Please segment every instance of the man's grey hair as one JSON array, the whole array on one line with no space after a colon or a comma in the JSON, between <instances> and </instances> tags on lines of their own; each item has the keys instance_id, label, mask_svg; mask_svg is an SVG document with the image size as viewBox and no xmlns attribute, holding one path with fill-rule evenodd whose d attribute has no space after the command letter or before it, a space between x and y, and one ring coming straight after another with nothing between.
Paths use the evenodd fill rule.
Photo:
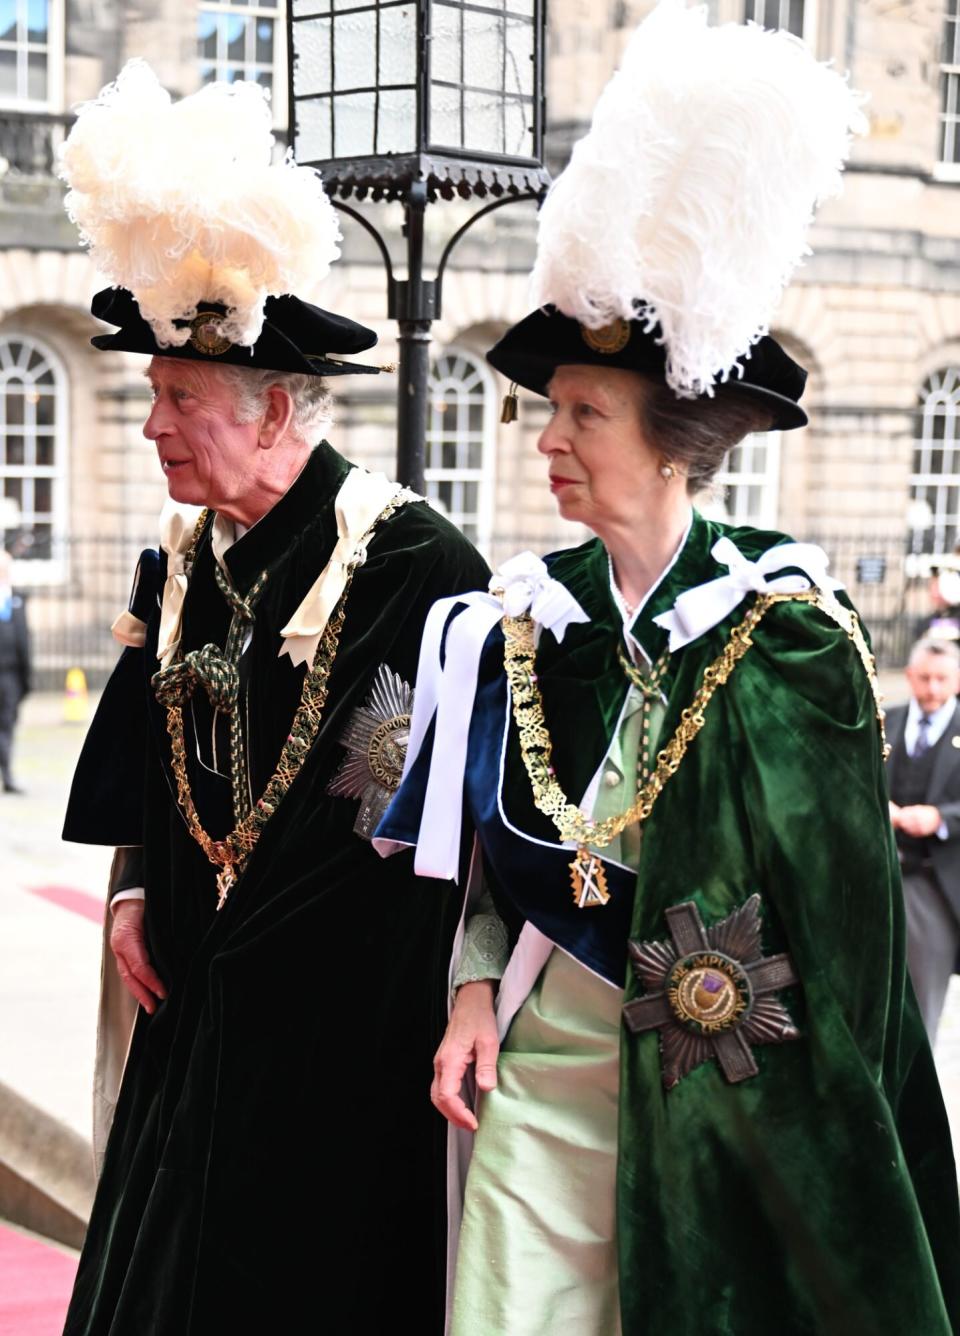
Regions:
<instances>
[{"instance_id":1,"label":"man's grey hair","mask_svg":"<svg viewBox=\"0 0 960 1336\"><path fill-rule=\"evenodd\" d=\"M329 429L333 422L333 398L323 378L306 374L283 372L229 365L216 367L223 380L233 390L236 422L242 423L250 422L261 415L267 407L267 393L271 387L278 386L289 394L293 403L292 431L308 444L315 444Z\"/></svg>"},{"instance_id":2,"label":"man's grey hair","mask_svg":"<svg viewBox=\"0 0 960 1336\"><path fill-rule=\"evenodd\" d=\"M914 644L910 651L908 662L908 666L912 665L920 658L926 655L932 655L946 658L955 667L960 668L960 649L954 641L930 636L925 636Z\"/></svg>"}]
</instances>

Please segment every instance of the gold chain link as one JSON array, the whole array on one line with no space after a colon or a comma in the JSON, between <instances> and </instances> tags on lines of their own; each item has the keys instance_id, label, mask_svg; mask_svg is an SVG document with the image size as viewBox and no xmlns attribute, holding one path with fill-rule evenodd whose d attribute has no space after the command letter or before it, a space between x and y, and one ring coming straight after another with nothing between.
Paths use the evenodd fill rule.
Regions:
<instances>
[{"instance_id":1,"label":"gold chain link","mask_svg":"<svg viewBox=\"0 0 960 1336\"><path fill-rule=\"evenodd\" d=\"M319 731L328 694L329 682L345 618L347 599L355 571L366 558L366 546L376 527L409 499L409 493L401 492L390 501L360 540L357 557L348 566L345 586L321 637L312 669L305 675L300 701L274 773L259 800L222 841L214 841L204 829L195 806L188 775L182 708L177 705L167 706L167 727L171 742L172 765L177 787L178 802L191 835L212 864L220 869L217 879L218 909L222 907L231 888L241 873L267 822L274 813L299 773ZM198 523L190 556L201 531L205 512Z\"/></svg>"},{"instance_id":2,"label":"gold chain link","mask_svg":"<svg viewBox=\"0 0 960 1336\"><path fill-rule=\"evenodd\" d=\"M725 684L753 642L750 636L772 605L789 600L804 601L819 607L847 633L857 649L871 683L885 756L887 751L883 715L874 664L856 615L818 589L799 593L759 595L744 620L734 628L721 654L705 669L700 687L689 706L684 709L673 737L657 755L655 768L626 812L594 822L569 800L556 779L552 763L552 745L543 714L543 703L534 669L535 652L533 623L529 616L502 619L505 638L505 670L511 687L513 716L519 732L522 757L531 783L535 806L553 821L562 841L573 841L582 847L604 848L628 826L648 819L658 798L670 777L676 773L689 747L704 726L706 710L717 689Z\"/></svg>"}]
</instances>

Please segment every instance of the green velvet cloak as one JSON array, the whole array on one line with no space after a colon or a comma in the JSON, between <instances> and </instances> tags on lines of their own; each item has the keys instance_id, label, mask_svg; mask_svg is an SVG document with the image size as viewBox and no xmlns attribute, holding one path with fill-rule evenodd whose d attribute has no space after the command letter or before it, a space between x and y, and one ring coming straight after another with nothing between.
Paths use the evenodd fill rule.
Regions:
<instances>
[{"instance_id":1,"label":"green velvet cloak","mask_svg":"<svg viewBox=\"0 0 960 1336\"><path fill-rule=\"evenodd\" d=\"M641 941L670 940L664 910L693 898L708 927L760 892L765 954L789 950L802 982L780 994L802 1032L799 1041L755 1048L760 1075L731 1086L711 1060L664 1091L657 1033L623 1034L618 1183L618 1226L623 1336L944 1336L960 1329L960 1237L956 1177L946 1118L930 1052L906 975L900 879L889 823L879 727L869 681L852 641L822 611L800 602L775 605L754 633L754 644L707 709L705 726L665 788L645 826L630 936ZM543 635L536 662L558 777L569 794L582 794L605 753L627 688L614 651L622 626L611 600L606 552L596 541L550 560L550 572L569 588L592 619L569 629L561 645ZM753 560L783 536L711 524L697 515L681 555L638 618L634 631L654 662L666 646L667 634L652 622L684 590L725 573L709 552L724 532ZM750 606L749 596L725 622L675 654L665 684L668 701L661 741L670 738L704 674ZM513 822L538 839L557 839L551 823L534 809L512 727L502 801ZM643 993L631 976L626 1000Z\"/></svg>"},{"instance_id":2,"label":"green velvet cloak","mask_svg":"<svg viewBox=\"0 0 960 1336\"><path fill-rule=\"evenodd\" d=\"M445 1023L444 969L460 907L435 884L414 877L410 856L384 863L352 830L358 803L326 795L327 784L346 753L338 740L381 663L414 682L422 621L435 598L486 583L486 565L456 530L422 503L410 503L379 528L353 581L323 724L313 749L221 913L216 913L215 872L194 842L174 802L164 719L147 685L155 662L158 611L150 621L139 690L108 692L74 783L72 838L79 838L85 789L104 797L103 782L94 783L99 737L146 739L146 748L114 759L119 784L141 784L148 948L170 994L152 1018L140 1011L67 1323L66 1336L223 1336L244 1333L386 1333L402 1316L408 1329L425 1336L442 1331L444 1250L443 1125L428 1103L432 1056ZM256 795L272 772L298 701L304 669L278 657L282 627L328 560L337 536L332 501L349 467L329 446L320 445L286 496L230 549L225 560L241 593L265 567L270 573L241 673ZM215 838L229 827L229 784L197 763L198 748L209 765L214 718L201 691L185 714L191 779L201 820ZM209 538L202 540L184 610L185 650L224 641L230 612L215 584ZM108 838L101 813L90 811L92 840ZM217 741L221 768L228 753L222 720Z\"/></svg>"}]
</instances>

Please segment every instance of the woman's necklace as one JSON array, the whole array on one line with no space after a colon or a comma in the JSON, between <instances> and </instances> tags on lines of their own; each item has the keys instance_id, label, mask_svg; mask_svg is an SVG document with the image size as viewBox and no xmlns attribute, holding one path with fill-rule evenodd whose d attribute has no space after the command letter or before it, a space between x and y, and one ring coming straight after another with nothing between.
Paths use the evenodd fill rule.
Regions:
<instances>
[{"instance_id":1,"label":"woman's necklace","mask_svg":"<svg viewBox=\"0 0 960 1336\"><path fill-rule=\"evenodd\" d=\"M355 571L366 558L366 544L378 525L408 500L402 491L385 506L358 544L356 557L348 564L345 586L322 634L311 671L305 675L299 704L276 768L260 799L249 808L243 797L248 766L239 717L236 661L242 652L245 625L253 622L253 610L267 577L263 572L244 601L218 566L214 569L218 584L235 611L223 653L212 645L178 658L152 678L158 700L165 705L178 802L190 832L210 862L217 868L217 910L222 909L230 891L242 872L265 827L299 773L319 732L345 615L346 604ZM222 840L214 841L204 829L197 812L188 777L182 706L198 684L203 684L216 708L230 707L231 773L236 827ZM185 562L185 571L190 579L197 545L209 512L200 515Z\"/></svg>"},{"instance_id":2,"label":"woman's necklace","mask_svg":"<svg viewBox=\"0 0 960 1336\"><path fill-rule=\"evenodd\" d=\"M546 723L535 668L534 623L528 614L518 618L504 617L502 623L505 639L505 671L511 688L513 717L518 730L522 757L531 784L535 806L552 820L563 842L575 842L578 850L570 866L574 902L580 909L606 904L610 897L601 859L589 849L605 847L632 823L646 821L670 776L676 773L690 745L704 725L706 709L718 687L724 685L752 643L751 633L771 606L786 599L805 595L759 595L743 621L731 631L729 641L720 655L705 669L702 682L690 705L683 710L677 729L665 748L658 753L655 766L648 774L628 810L596 822L571 801L558 783L552 763L552 742ZM644 689L649 689L651 678L646 678Z\"/></svg>"},{"instance_id":3,"label":"woman's necklace","mask_svg":"<svg viewBox=\"0 0 960 1336\"><path fill-rule=\"evenodd\" d=\"M661 686L669 665L670 655L668 650L664 651L648 675L644 675L638 667L632 663L624 652L622 645L618 644L617 654L620 665L631 684L640 692L642 700L641 709L641 734L639 763L637 775L637 790L641 790L650 777L650 729L653 704L661 698Z\"/></svg>"}]
</instances>

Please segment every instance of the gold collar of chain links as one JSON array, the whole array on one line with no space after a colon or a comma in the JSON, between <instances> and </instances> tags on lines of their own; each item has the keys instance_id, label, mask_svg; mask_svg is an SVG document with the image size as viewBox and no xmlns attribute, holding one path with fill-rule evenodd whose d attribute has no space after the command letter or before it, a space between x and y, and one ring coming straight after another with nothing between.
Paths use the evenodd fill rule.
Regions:
<instances>
[{"instance_id":1,"label":"gold collar of chain links","mask_svg":"<svg viewBox=\"0 0 960 1336\"><path fill-rule=\"evenodd\" d=\"M518 730L522 757L531 784L535 806L553 821L562 841L577 843L577 855L571 864L575 902L582 908L606 903L609 898L601 863L588 849L604 848L632 823L646 821L670 777L677 772L688 749L705 724L705 712L717 689L725 684L752 643L752 633L772 605L791 600L811 603L823 610L852 639L870 680L885 757L888 752L884 729L884 717L874 664L857 615L818 589L808 591L759 595L742 622L732 629L729 640L720 655L705 669L702 681L690 705L683 710L675 734L657 756L656 765L628 810L596 822L569 799L557 781L552 762L552 743L543 712L543 703L535 671L534 625L529 615L518 618L504 617L505 669L511 688L513 717Z\"/></svg>"},{"instance_id":2,"label":"gold collar of chain links","mask_svg":"<svg viewBox=\"0 0 960 1336\"><path fill-rule=\"evenodd\" d=\"M176 782L178 803L191 835L217 869L217 910L222 909L230 891L243 870L263 830L298 775L320 729L332 671L345 618L346 604L356 569L365 562L368 543L376 528L411 497L407 491L401 491L385 506L358 543L356 556L348 567L345 587L324 629L312 667L305 675L299 704L274 773L259 800L223 840L214 841L202 826L189 783L182 710L178 705L167 706L167 728L171 741L172 766ZM209 512L204 510L199 518L184 564L189 580L197 545Z\"/></svg>"}]
</instances>

